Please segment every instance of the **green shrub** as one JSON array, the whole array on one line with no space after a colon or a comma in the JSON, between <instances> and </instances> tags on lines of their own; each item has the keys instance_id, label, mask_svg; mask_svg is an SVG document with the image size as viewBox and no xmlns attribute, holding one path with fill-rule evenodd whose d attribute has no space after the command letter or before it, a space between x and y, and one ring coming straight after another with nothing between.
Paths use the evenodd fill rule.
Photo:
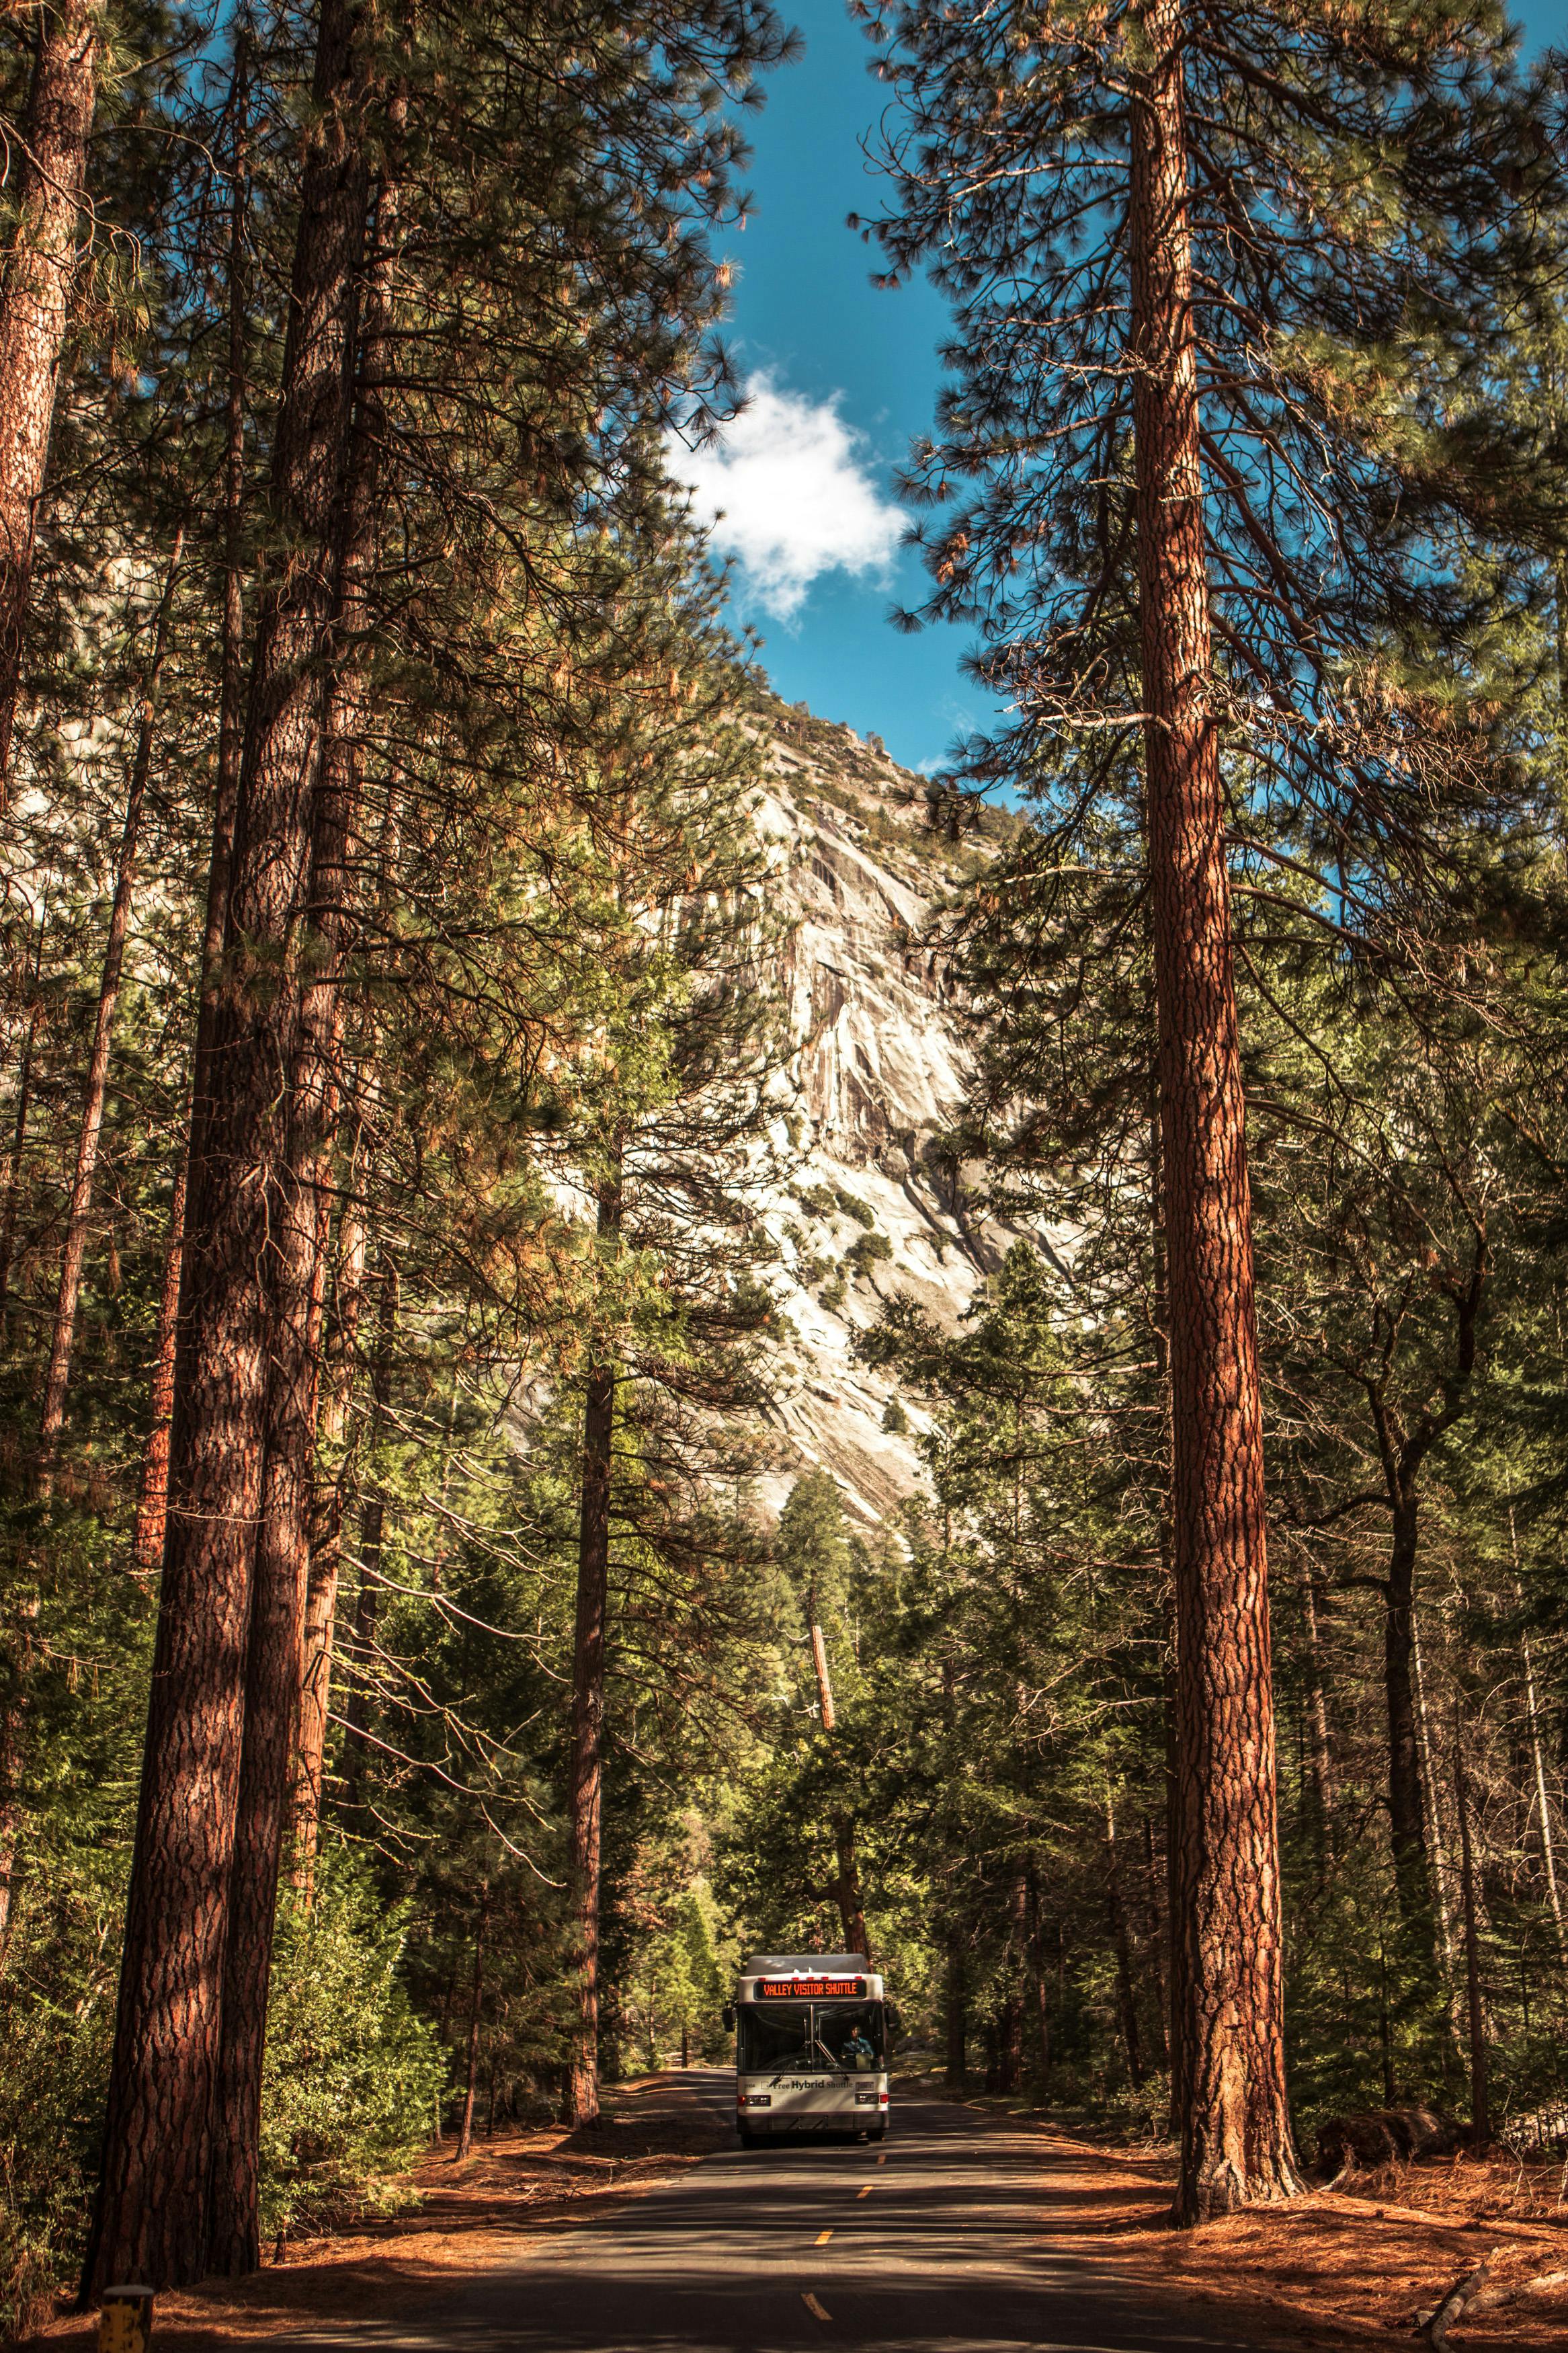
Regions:
<instances>
[{"instance_id":1,"label":"green shrub","mask_svg":"<svg viewBox=\"0 0 1568 2353\"><path fill-rule=\"evenodd\" d=\"M368 2211L388 2211L412 2195L392 2178L426 2144L447 2079L447 2063L433 2029L416 2016L398 1973L405 1926L402 1914L382 1915L379 1897L360 1870L342 1852L323 1852L312 1909L286 1895L281 1906L274 1966L262 2106L262 2228L268 2236L300 2223L317 2226Z\"/></svg>"},{"instance_id":2,"label":"green shrub","mask_svg":"<svg viewBox=\"0 0 1568 2353\"><path fill-rule=\"evenodd\" d=\"M85 2241L89 2190L88 2149L99 2119L113 2019L111 2004L95 2005L79 2019L67 2007L43 2003L6 2005L5 2057L0 2063L0 2339L28 2335L52 2318L54 2295L74 2279Z\"/></svg>"},{"instance_id":3,"label":"green shrub","mask_svg":"<svg viewBox=\"0 0 1568 2353\"><path fill-rule=\"evenodd\" d=\"M122 1857L110 1841L96 1854L51 1840L52 1820L29 1852L0 1989L0 2338L28 2335L53 2316L53 2297L75 2280L83 2251L113 2025Z\"/></svg>"},{"instance_id":4,"label":"green shrub","mask_svg":"<svg viewBox=\"0 0 1568 2353\"><path fill-rule=\"evenodd\" d=\"M894 1254L890 1240L880 1231L873 1230L859 1237L847 1252L845 1263L858 1275L868 1274L874 1264L891 1260Z\"/></svg>"},{"instance_id":5,"label":"green shrub","mask_svg":"<svg viewBox=\"0 0 1568 2353\"><path fill-rule=\"evenodd\" d=\"M869 1230L874 1225L874 1212L859 1198L843 1188L835 1187L833 1198L838 1208L843 1214Z\"/></svg>"}]
</instances>

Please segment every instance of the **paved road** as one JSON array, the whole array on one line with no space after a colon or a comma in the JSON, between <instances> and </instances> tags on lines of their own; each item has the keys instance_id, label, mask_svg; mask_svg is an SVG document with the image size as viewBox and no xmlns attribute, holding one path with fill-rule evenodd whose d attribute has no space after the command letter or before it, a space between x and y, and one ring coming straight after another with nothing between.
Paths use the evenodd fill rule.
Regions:
<instances>
[{"instance_id":1,"label":"paved road","mask_svg":"<svg viewBox=\"0 0 1568 2353\"><path fill-rule=\"evenodd\" d=\"M290 2338L291 2348L396 2348L412 2353L841 2353L860 2347L891 2353L1184 2353L1264 2345L1197 2306L1159 2305L1107 2263L1054 2249L1042 2225L1040 2139L942 2102L897 2098L885 2145L808 2143L746 2152L732 2145L616 2212L539 2242L517 2265L476 2276L398 2331L379 2324ZM732 2078L695 2073L686 2079L701 2098L731 2114Z\"/></svg>"}]
</instances>

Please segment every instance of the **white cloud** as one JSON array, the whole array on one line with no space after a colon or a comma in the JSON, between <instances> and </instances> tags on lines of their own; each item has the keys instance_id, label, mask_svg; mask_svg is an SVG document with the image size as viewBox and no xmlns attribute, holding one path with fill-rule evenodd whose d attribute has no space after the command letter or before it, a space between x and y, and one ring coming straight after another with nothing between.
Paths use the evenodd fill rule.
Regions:
<instances>
[{"instance_id":1,"label":"white cloud","mask_svg":"<svg viewBox=\"0 0 1568 2353\"><path fill-rule=\"evenodd\" d=\"M898 509L884 499L862 456L866 438L839 417L837 395L819 402L778 389L767 375L750 379L747 406L710 446L693 451L679 447L671 451L671 472L693 489L695 512L711 525L714 546L737 559L759 604L784 621L797 614L815 579L838 569L858 575L887 571L899 543L903 522Z\"/></svg>"}]
</instances>

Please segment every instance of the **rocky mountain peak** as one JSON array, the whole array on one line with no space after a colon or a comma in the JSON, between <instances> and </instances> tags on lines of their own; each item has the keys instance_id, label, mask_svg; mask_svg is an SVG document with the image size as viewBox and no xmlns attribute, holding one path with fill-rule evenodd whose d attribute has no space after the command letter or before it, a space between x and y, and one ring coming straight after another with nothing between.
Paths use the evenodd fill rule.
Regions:
<instances>
[{"instance_id":1,"label":"rocky mountain peak","mask_svg":"<svg viewBox=\"0 0 1568 2353\"><path fill-rule=\"evenodd\" d=\"M930 944L934 907L984 864L1014 820L998 812L980 835L954 844L933 828L927 780L894 764L878 739L816 719L803 707L771 703L765 709L767 782L755 818L773 851L787 937L783 976L792 1038L800 1153L788 1184L763 1194L763 1208L782 1256L773 1284L791 1331L776 1370L784 1465L764 1488L775 1508L802 1470L820 1463L835 1473L850 1511L869 1525L889 1519L919 1482L914 1440L924 1420L914 1400L897 1398L896 1383L854 1362L853 1337L875 1320L883 1299L901 1292L951 1327L1014 1237L967 1201L962 1174L937 1145L964 1100L964 1049L960 1014L942 960Z\"/></svg>"}]
</instances>

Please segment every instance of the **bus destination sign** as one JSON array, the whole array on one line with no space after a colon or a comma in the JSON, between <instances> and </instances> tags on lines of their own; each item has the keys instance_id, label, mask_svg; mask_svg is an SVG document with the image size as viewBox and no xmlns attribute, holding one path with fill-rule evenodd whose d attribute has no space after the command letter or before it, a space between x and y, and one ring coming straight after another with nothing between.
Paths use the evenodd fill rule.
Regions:
<instances>
[{"instance_id":1,"label":"bus destination sign","mask_svg":"<svg viewBox=\"0 0 1568 2353\"><path fill-rule=\"evenodd\" d=\"M808 1996L817 1999L863 1999L867 1991L863 1978L764 1978L758 1982L757 1994L762 1999L797 1999Z\"/></svg>"}]
</instances>

